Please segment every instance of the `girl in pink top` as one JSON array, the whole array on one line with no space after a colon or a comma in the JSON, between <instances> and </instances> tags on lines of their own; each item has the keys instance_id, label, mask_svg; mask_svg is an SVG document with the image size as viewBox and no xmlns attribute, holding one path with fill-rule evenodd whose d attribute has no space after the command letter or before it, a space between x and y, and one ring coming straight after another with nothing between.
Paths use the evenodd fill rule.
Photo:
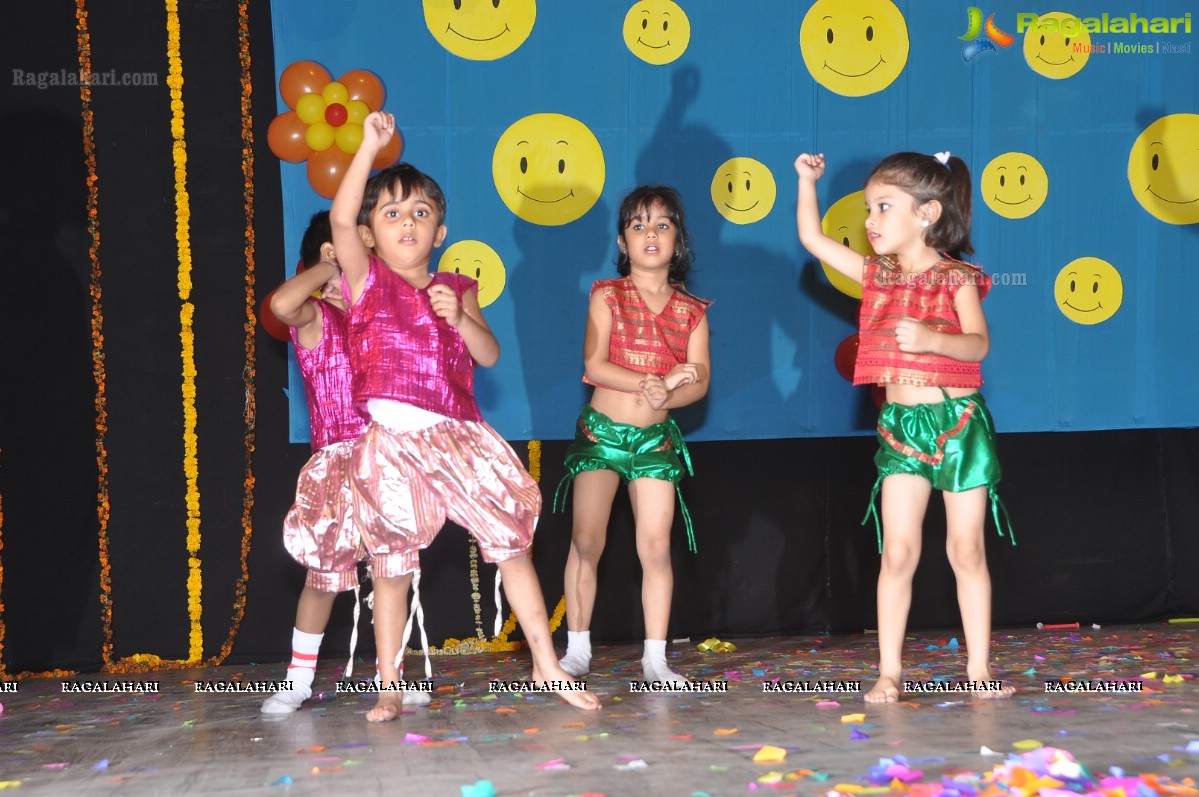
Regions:
<instances>
[{"instance_id":1,"label":"girl in pink top","mask_svg":"<svg viewBox=\"0 0 1199 797\"><path fill-rule=\"evenodd\" d=\"M935 156L900 152L881 161L866 180L867 235L876 256L865 258L822 231L815 184L825 171L824 155L801 154L794 163L798 174L797 222L800 241L812 255L863 286L859 350L854 382L885 384L887 394L878 425L879 451L875 458L882 495L881 567L877 595L880 660L878 681L865 697L868 702L895 702L902 691L902 651L914 576L921 550L923 519L932 488L943 490L947 522L947 553L955 574L968 653L967 674L979 697L1008 697L1015 688L992 679L989 660L991 588L983 537L988 497L999 524L994 486L1000 478L992 421L978 389L982 384L979 365L988 353L990 339L980 300L990 284L977 268L956 260L961 253L970 253L971 181L966 163L946 151Z\"/></svg>"}]
</instances>

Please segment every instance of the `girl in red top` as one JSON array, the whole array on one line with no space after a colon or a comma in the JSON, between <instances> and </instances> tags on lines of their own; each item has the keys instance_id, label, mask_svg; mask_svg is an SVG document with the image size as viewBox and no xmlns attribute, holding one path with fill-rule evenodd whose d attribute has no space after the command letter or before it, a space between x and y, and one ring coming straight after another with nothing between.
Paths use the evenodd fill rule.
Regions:
<instances>
[{"instance_id":1,"label":"girl in red top","mask_svg":"<svg viewBox=\"0 0 1199 797\"><path fill-rule=\"evenodd\" d=\"M621 481L627 481L635 520L637 548L642 568L642 598L646 636L642 664L646 681L680 686L687 680L667 668L665 649L673 589L670 539L677 487L687 455L681 433L667 411L699 401L707 394L710 379L709 330L706 311L710 303L686 292L680 284L692 263L680 197L671 187L642 185L623 200L618 221L618 279L600 280L593 285L585 335L583 381L595 387L591 399L580 414L575 440L566 455L567 474L563 485L574 479L573 534L564 577L569 649L559 664L568 673L579 677L590 670L590 627L596 594L596 570L605 545L611 505ZM690 546L695 550L689 517L683 505Z\"/></svg>"},{"instance_id":2,"label":"girl in red top","mask_svg":"<svg viewBox=\"0 0 1199 797\"><path fill-rule=\"evenodd\" d=\"M968 654L967 675L981 697L1008 697L1015 688L992 680L989 661L991 585L984 552L984 527L989 497L998 527L996 485L1001 475L996 455L993 423L978 389L982 385L980 364L989 351L989 334L981 302L991 282L979 269L956 258L974 252L970 242L971 182L967 164L946 152L933 156L907 152L890 156L877 165L866 180L867 236L876 255L865 258L822 231L815 184L825 171L824 155L801 154L794 163L798 174L797 222L800 241L813 256L864 286L854 384L885 384L886 398L878 424L880 448L876 458L882 495L881 566L877 596L880 659L878 683L864 696L868 702L893 702L902 690L902 650L914 575L921 551L922 523L932 489L942 489L947 519L947 553L955 574Z\"/></svg>"}]
</instances>

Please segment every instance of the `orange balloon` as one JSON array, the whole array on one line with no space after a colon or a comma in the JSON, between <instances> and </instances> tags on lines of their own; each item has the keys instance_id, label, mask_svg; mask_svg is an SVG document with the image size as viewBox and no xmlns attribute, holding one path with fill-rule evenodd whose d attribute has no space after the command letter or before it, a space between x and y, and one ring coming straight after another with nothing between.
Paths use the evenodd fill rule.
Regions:
<instances>
[{"instance_id":1,"label":"orange balloon","mask_svg":"<svg viewBox=\"0 0 1199 797\"><path fill-rule=\"evenodd\" d=\"M317 63L310 61L299 61L293 63L284 69L279 82L281 96L289 108L295 109L297 102L302 95L311 93L320 94L325 85L332 81L332 77L324 67Z\"/></svg>"},{"instance_id":2,"label":"orange balloon","mask_svg":"<svg viewBox=\"0 0 1199 797\"><path fill-rule=\"evenodd\" d=\"M388 167L397 161L402 151L403 146L402 137L397 129L389 141L377 154L372 164L372 169L380 169Z\"/></svg>"},{"instance_id":3,"label":"orange balloon","mask_svg":"<svg viewBox=\"0 0 1199 797\"><path fill-rule=\"evenodd\" d=\"M276 290L272 290L264 297L259 310L259 321L265 331L277 340L285 342L290 340L290 328L277 318L270 309L270 303Z\"/></svg>"},{"instance_id":4,"label":"orange balloon","mask_svg":"<svg viewBox=\"0 0 1199 797\"><path fill-rule=\"evenodd\" d=\"M332 146L325 150L314 154L308 159L307 170L307 177L310 184L317 193L327 199L333 199L342 179L352 160L353 156L342 151L339 147Z\"/></svg>"},{"instance_id":5,"label":"orange balloon","mask_svg":"<svg viewBox=\"0 0 1199 797\"><path fill-rule=\"evenodd\" d=\"M271 151L282 160L294 163L301 162L309 158L311 152L305 140L308 125L303 122L294 111L288 111L274 118L269 126L267 136L268 144Z\"/></svg>"},{"instance_id":6,"label":"orange balloon","mask_svg":"<svg viewBox=\"0 0 1199 797\"><path fill-rule=\"evenodd\" d=\"M382 82L370 71L360 69L347 72L337 80L348 89L350 100L360 100L366 103L372 111L381 109L385 98L385 92Z\"/></svg>"}]
</instances>

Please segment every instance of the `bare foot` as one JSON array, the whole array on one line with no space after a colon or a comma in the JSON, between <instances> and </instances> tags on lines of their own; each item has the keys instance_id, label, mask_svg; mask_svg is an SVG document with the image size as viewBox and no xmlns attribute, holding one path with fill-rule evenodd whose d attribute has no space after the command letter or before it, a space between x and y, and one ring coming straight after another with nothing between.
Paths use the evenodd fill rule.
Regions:
<instances>
[{"instance_id":1,"label":"bare foot","mask_svg":"<svg viewBox=\"0 0 1199 797\"><path fill-rule=\"evenodd\" d=\"M1001 689L993 691L981 691L975 694L978 699L1002 699L1009 698L1016 693L1016 686L1001 682Z\"/></svg>"},{"instance_id":2,"label":"bare foot","mask_svg":"<svg viewBox=\"0 0 1199 797\"><path fill-rule=\"evenodd\" d=\"M564 700L577 708L588 710L597 710L601 708L600 700L595 695L583 688L578 689L556 689L555 692ZM552 668L547 668L544 673L534 666L532 678L534 683L555 682L566 684L574 683L582 687L587 683L570 675L559 666L555 658Z\"/></svg>"},{"instance_id":3,"label":"bare foot","mask_svg":"<svg viewBox=\"0 0 1199 797\"><path fill-rule=\"evenodd\" d=\"M878 680L875 685L864 697L864 701L870 703L890 703L898 701L900 692L899 684L897 679L886 676L882 676Z\"/></svg>"},{"instance_id":4,"label":"bare foot","mask_svg":"<svg viewBox=\"0 0 1199 797\"><path fill-rule=\"evenodd\" d=\"M366 716L368 722L387 722L395 720L400 715L402 697L397 693L381 693L376 706L369 711Z\"/></svg>"},{"instance_id":5,"label":"bare foot","mask_svg":"<svg viewBox=\"0 0 1199 797\"><path fill-rule=\"evenodd\" d=\"M982 673L982 676L977 678L967 675L971 680L977 682L983 682L989 685L994 684L998 684L1000 688L993 690L979 690L974 695L979 699L1002 699L1009 698L1015 694L1017 690L1015 686L1004 681L1000 680L994 678L988 669Z\"/></svg>"}]
</instances>

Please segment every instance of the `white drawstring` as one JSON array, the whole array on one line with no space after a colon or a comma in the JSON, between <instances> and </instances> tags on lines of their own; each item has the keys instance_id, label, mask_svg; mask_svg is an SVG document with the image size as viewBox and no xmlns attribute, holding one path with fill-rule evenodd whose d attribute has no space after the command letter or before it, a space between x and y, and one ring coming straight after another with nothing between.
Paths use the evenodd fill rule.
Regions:
<instances>
[{"instance_id":1,"label":"white drawstring","mask_svg":"<svg viewBox=\"0 0 1199 797\"><path fill-rule=\"evenodd\" d=\"M395 665L402 675L402 662L407 642L412 630L414 615L420 632L422 648L424 653L426 680L431 680L432 675L428 641L424 621L423 605L421 604L419 587L420 579L420 569L413 572L412 590L413 594L408 617L404 630Z\"/></svg>"},{"instance_id":2,"label":"white drawstring","mask_svg":"<svg viewBox=\"0 0 1199 797\"><path fill-rule=\"evenodd\" d=\"M353 623L349 646L349 659L346 666L343 677L347 679L351 676L353 669L354 657L358 635L358 626L360 618L361 609L360 596L360 586L356 585L354 589L355 600L354 602ZM373 609L373 590L367 600Z\"/></svg>"},{"instance_id":3,"label":"white drawstring","mask_svg":"<svg viewBox=\"0 0 1199 797\"><path fill-rule=\"evenodd\" d=\"M494 584L494 597L496 608L496 612L494 626L493 638L498 638L502 629L503 613L501 595L501 583L502 579L500 569L497 567Z\"/></svg>"}]
</instances>

